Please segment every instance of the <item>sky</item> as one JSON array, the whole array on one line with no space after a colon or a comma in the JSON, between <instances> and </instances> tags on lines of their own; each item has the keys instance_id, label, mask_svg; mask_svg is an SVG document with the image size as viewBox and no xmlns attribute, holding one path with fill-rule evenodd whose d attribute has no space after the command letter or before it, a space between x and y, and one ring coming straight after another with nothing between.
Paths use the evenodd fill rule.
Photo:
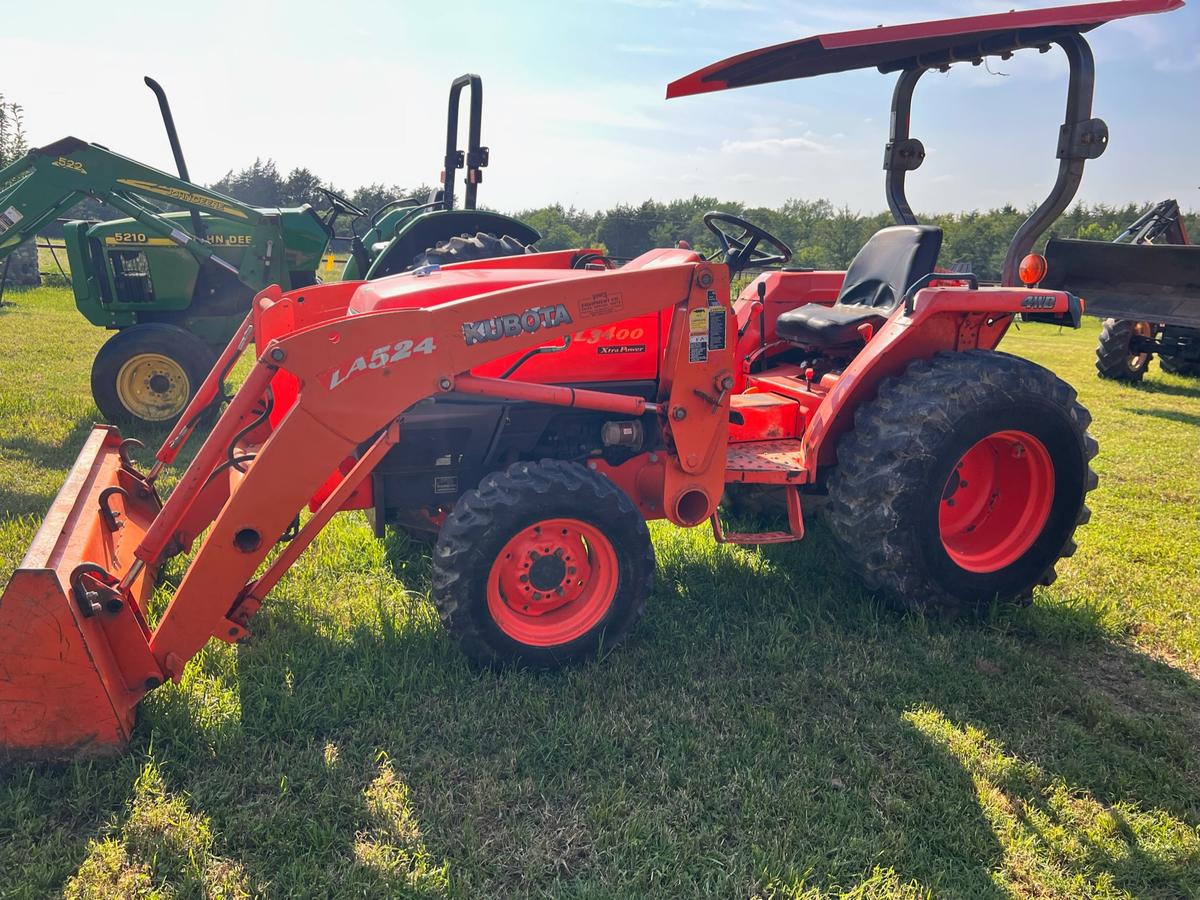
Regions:
<instances>
[{"instance_id":1,"label":"sky","mask_svg":"<svg viewBox=\"0 0 1200 900\"><path fill-rule=\"evenodd\" d=\"M700 195L774 207L792 198L823 198L865 213L884 209L882 157L893 77L860 71L665 101L667 82L733 54L818 33L1013 9L1014 0L857 0L852 4L758 0L460 0L454 3L356 0L334 4L298 0L61 2L8 4L0 31L0 93L23 106L29 142L36 147L70 134L170 172L174 168L154 100L141 78L151 74L167 88L193 179L208 184L258 158L273 158L283 172L302 165L341 188L372 182L413 185L437 180L443 154L447 90L453 77L471 71L484 77L484 142L492 151L479 202L512 211L556 202L588 209ZM918 211L954 211L1037 202L1047 193L1057 169L1054 153L1065 100L1066 66L1058 50L1048 55L1025 51L985 69L965 65L924 77L916 93L912 130L929 152L924 167L909 176L910 197ZM1119 203L1177 197L1186 208L1200 208L1200 0L1179 11L1106 24L1089 35L1097 60L1095 112L1110 124L1111 147L1089 166L1079 196L1089 202ZM1022 9L1065 4L1025 0Z\"/></svg>"}]
</instances>

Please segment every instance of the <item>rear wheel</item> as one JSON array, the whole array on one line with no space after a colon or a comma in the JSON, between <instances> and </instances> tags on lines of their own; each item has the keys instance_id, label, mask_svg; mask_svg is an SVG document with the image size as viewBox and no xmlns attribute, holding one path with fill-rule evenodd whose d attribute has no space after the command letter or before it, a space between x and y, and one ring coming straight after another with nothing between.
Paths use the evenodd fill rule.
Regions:
<instances>
[{"instance_id":1,"label":"rear wheel","mask_svg":"<svg viewBox=\"0 0 1200 900\"><path fill-rule=\"evenodd\" d=\"M1111 319L1104 321L1096 353L1096 368L1100 377L1127 382L1141 381L1148 368L1153 354L1132 346L1140 339L1153 340L1155 330L1150 323Z\"/></svg>"},{"instance_id":2,"label":"rear wheel","mask_svg":"<svg viewBox=\"0 0 1200 900\"><path fill-rule=\"evenodd\" d=\"M120 330L103 345L93 363L91 377L93 397L105 420L110 422L135 421L158 424L170 423L179 416L214 364L215 356L208 346L193 334L179 327L162 323L144 323Z\"/></svg>"},{"instance_id":3,"label":"rear wheel","mask_svg":"<svg viewBox=\"0 0 1200 900\"><path fill-rule=\"evenodd\" d=\"M479 231L473 238L467 235L455 236L428 249L414 259L414 268L429 265L444 265L469 261L519 255L535 252L534 247L525 245L508 235L499 237Z\"/></svg>"},{"instance_id":4,"label":"rear wheel","mask_svg":"<svg viewBox=\"0 0 1200 900\"><path fill-rule=\"evenodd\" d=\"M552 669L591 658L616 646L642 616L652 586L655 559L646 524L627 495L608 480L577 464L553 460L517 464L485 478L478 488L463 495L443 524L434 554L433 599L447 628L473 662L485 666L519 664L539 669Z\"/></svg>"},{"instance_id":5,"label":"rear wheel","mask_svg":"<svg viewBox=\"0 0 1200 900\"><path fill-rule=\"evenodd\" d=\"M838 444L838 466L829 481L831 523L844 557L867 585L904 608L953 610L977 607L992 601L1028 599L1035 585L1053 582L1057 560L1074 554L1073 532L1090 516L1084 500L1097 481L1088 464L1098 447L1086 432L1090 417L1069 386L1048 371L1025 360L995 352L970 350L912 364L903 376L884 381L875 400L862 405L855 413L854 427Z\"/></svg>"}]
</instances>

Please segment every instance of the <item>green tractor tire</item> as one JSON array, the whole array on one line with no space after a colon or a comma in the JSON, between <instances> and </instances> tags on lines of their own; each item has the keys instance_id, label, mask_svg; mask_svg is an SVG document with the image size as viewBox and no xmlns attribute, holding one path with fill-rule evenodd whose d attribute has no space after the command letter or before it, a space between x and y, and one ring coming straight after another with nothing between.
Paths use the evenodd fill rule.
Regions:
<instances>
[{"instance_id":1,"label":"green tractor tire","mask_svg":"<svg viewBox=\"0 0 1200 900\"><path fill-rule=\"evenodd\" d=\"M414 268L430 265L445 265L462 262L520 255L536 252L532 245L527 245L507 235L499 237L479 231L473 238L465 235L453 237L426 250L414 259Z\"/></svg>"},{"instance_id":2,"label":"green tractor tire","mask_svg":"<svg viewBox=\"0 0 1200 900\"><path fill-rule=\"evenodd\" d=\"M176 326L162 323L143 323L120 330L103 345L93 362L91 380L93 397L105 420L112 423L131 421L159 426L174 423L203 382L216 360L214 353L204 342L190 332Z\"/></svg>"}]
</instances>

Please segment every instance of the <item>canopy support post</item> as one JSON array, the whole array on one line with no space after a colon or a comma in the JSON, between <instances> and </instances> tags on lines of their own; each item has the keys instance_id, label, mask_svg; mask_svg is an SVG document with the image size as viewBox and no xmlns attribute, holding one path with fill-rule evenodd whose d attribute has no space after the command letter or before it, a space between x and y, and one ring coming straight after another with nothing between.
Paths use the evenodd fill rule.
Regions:
<instances>
[{"instance_id":1,"label":"canopy support post","mask_svg":"<svg viewBox=\"0 0 1200 900\"><path fill-rule=\"evenodd\" d=\"M896 84L892 99L889 138L886 148L883 167L887 172L885 188L888 206L897 225L917 225L918 221L907 199L905 181L907 172L919 168L925 158L925 150L922 142L910 136L912 98L917 83L927 69L917 67L902 70Z\"/></svg>"},{"instance_id":2,"label":"canopy support post","mask_svg":"<svg viewBox=\"0 0 1200 900\"><path fill-rule=\"evenodd\" d=\"M1086 161L1100 157L1108 145L1108 129L1103 120L1091 117L1095 78L1095 64L1090 46L1080 33L1072 32L1054 40L1067 54L1070 71L1065 119L1060 131L1057 153L1060 162L1058 176L1050 194L1018 229L1011 242L1002 269L1002 284L1007 287L1020 285L1018 271L1021 260L1028 254L1045 231L1062 213L1074 198L1081 181Z\"/></svg>"}]
</instances>

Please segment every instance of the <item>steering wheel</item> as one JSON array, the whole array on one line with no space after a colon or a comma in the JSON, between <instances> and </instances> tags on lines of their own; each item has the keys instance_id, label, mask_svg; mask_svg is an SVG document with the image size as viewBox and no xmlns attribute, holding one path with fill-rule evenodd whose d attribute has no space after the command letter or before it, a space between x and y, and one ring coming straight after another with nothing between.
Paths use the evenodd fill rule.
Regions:
<instances>
[{"instance_id":1,"label":"steering wheel","mask_svg":"<svg viewBox=\"0 0 1200 900\"><path fill-rule=\"evenodd\" d=\"M719 212L708 212L703 217L703 222L717 238L725 255L732 276L751 266L763 267L785 263L793 256L791 248L762 228L733 215ZM765 243L778 252L771 253L759 248L759 243ZM729 226L734 230L727 230L723 226ZM733 236L738 229L742 233Z\"/></svg>"},{"instance_id":2,"label":"steering wheel","mask_svg":"<svg viewBox=\"0 0 1200 900\"><path fill-rule=\"evenodd\" d=\"M585 269L593 267L599 267L605 269L612 269L616 268L615 264L610 258L603 254L598 252L588 252L580 255L572 264L571 269Z\"/></svg>"},{"instance_id":3,"label":"steering wheel","mask_svg":"<svg viewBox=\"0 0 1200 900\"><path fill-rule=\"evenodd\" d=\"M370 214L356 205L346 198L339 194L323 187L319 187L318 190L327 197L335 208L339 207L346 212L358 217L364 217Z\"/></svg>"}]
</instances>

